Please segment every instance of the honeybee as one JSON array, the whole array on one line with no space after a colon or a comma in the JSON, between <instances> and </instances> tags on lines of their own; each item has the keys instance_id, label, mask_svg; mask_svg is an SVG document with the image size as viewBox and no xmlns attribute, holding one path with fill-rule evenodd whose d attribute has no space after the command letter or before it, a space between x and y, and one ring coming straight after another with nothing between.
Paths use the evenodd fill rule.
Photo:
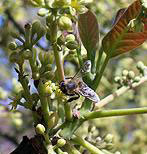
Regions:
<instances>
[{"instance_id":1,"label":"honeybee","mask_svg":"<svg viewBox=\"0 0 147 154\"><path fill-rule=\"evenodd\" d=\"M59 86L62 92L67 95L70 96L74 96L70 98L69 99L67 102L72 102L74 100L78 99L80 96L81 95L96 103L100 101L99 97L98 96L94 90L87 86L82 80L82 79L77 78L77 74L82 71L82 72L86 73L87 71L88 73L90 69L91 71L91 62L89 60L85 62L82 69L80 69L80 71L73 76L75 77L69 77L64 79L66 80L62 81L61 81Z\"/></svg>"}]
</instances>

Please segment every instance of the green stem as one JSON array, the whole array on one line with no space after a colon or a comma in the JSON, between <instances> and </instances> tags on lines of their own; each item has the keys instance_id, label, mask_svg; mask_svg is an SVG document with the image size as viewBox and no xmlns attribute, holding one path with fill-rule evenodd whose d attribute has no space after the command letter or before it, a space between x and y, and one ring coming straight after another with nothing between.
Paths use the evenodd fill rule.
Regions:
<instances>
[{"instance_id":1,"label":"green stem","mask_svg":"<svg viewBox=\"0 0 147 154\"><path fill-rule=\"evenodd\" d=\"M24 91L24 95L27 102L29 102L29 106L30 104L29 108L32 109L32 106L33 104L30 92L28 85L28 82L25 76L24 77L23 68L23 64L21 65L19 65L20 72L19 76L19 80L22 86Z\"/></svg>"},{"instance_id":2,"label":"green stem","mask_svg":"<svg viewBox=\"0 0 147 154\"><path fill-rule=\"evenodd\" d=\"M78 136L74 136L72 139L72 141L76 143L77 144L82 145L84 147L88 150L89 150L90 153L95 154L105 154L103 152L93 145L87 141L83 139Z\"/></svg>"},{"instance_id":3,"label":"green stem","mask_svg":"<svg viewBox=\"0 0 147 154\"><path fill-rule=\"evenodd\" d=\"M64 74L63 63L61 59L61 55L59 55L59 53L57 49L57 43L54 43L53 45L53 49L56 63L58 75L60 81L64 80Z\"/></svg>"},{"instance_id":4,"label":"green stem","mask_svg":"<svg viewBox=\"0 0 147 154\"><path fill-rule=\"evenodd\" d=\"M147 82L147 77L142 77L140 81L138 82L131 83L133 84L130 86L124 86L115 91L113 94L111 94L103 99L98 103L95 105L95 109L97 109L101 108L111 102L118 97L123 94L127 92L128 90L133 89L142 84L146 82Z\"/></svg>"},{"instance_id":5,"label":"green stem","mask_svg":"<svg viewBox=\"0 0 147 154\"><path fill-rule=\"evenodd\" d=\"M128 109L124 109L110 110L96 111L89 113L88 113L84 115L85 119L86 120L98 118L108 117L117 116L133 115L136 114L146 114L147 112L147 107L142 107L144 108L138 108Z\"/></svg>"},{"instance_id":6,"label":"green stem","mask_svg":"<svg viewBox=\"0 0 147 154\"><path fill-rule=\"evenodd\" d=\"M102 60L103 50L102 46L99 51L98 60L97 61L96 68L96 72L99 72L101 60Z\"/></svg>"},{"instance_id":7,"label":"green stem","mask_svg":"<svg viewBox=\"0 0 147 154\"><path fill-rule=\"evenodd\" d=\"M80 66L83 66L83 61L81 53L81 47L80 45L77 49L77 54Z\"/></svg>"},{"instance_id":8,"label":"green stem","mask_svg":"<svg viewBox=\"0 0 147 154\"><path fill-rule=\"evenodd\" d=\"M96 75L93 86L93 89L96 90L99 84L101 79L106 66L110 58L110 57L111 56L107 55L100 71L101 72L97 72Z\"/></svg>"},{"instance_id":9,"label":"green stem","mask_svg":"<svg viewBox=\"0 0 147 154\"><path fill-rule=\"evenodd\" d=\"M57 27L58 29L57 25L57 21L56 21L57 19L51 23L50 27L50 31L51 41L54 53L56 63L58 75L59 82L60 81L64 80L64 71L63 66L62 55L59 55L61 52L58 51L57 42L57 29L58 31Z\"/></svg>"},{"instance_id":10,"label":"green stem","mask_svg":"<svg viewBox=\"0 0 147 154\"><path fill-rule=\"evenodd\" d=\"M47 97L46 95L45 97L44 86L42 82L41 80L38 87L38 90L40 98L42 113L43 111L43 115L45 122L46 126L44 127L48 128L49 118L50 115L49 110L49 101L48 103L49 99Z\"/></svg>"},{"instance_id":11,"label":"green stem","mask_svg":"<svg viewBox=\"0 0 147 154\"><path fill-rule=\"evenodd\" d=\"M31 25L30 24L26 24L25 27L25 48L27 49L28 48L29 49L31 45Z\"/></svg>"},{"instance_id":12,"label":"green stem","mask_svg":"<svg viewBox=\"0 0 147 154\"><path fill-rule=\"evenodd\" d=\"M69 142L67 142L65 147L64 147L68 153L73 154L82 154Z\"/></svg>"}]
</instances>

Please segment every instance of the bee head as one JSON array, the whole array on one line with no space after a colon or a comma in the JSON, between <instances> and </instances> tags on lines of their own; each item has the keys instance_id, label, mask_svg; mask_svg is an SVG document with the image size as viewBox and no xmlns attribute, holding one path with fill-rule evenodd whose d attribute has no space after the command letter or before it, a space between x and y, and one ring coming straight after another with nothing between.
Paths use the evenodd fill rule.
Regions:
<instances>
[{"instance_id":1,"label":"bee head","mask_svg":"<svg viewBox=\"0 0 147 154\"><path fill-rule=\"evenodd\" d=\"M62 92L66 94L67 92L66 85L64 81L61 81L60 84L60 88Z\"/></svg>"}]
</instances>

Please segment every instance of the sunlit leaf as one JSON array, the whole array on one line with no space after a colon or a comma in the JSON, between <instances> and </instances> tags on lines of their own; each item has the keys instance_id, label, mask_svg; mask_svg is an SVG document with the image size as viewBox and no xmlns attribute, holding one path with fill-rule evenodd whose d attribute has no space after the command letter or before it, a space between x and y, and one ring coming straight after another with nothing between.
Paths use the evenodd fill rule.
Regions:
<instances>
[{"instance_id":1,"label":"sunlit leaf","mask_svg":"<svg viewBox=\"0 0 147 154\"><path fill-rule=\"evenodd\" d=\"M99 38L99 29L96 17L95 16L91 11L88 11L84 14L79 15L78 22L78 27L80 38L86 50L87 50L88 58L89 59L93 62L95 58L95 54L98 46Z\"/></svg>"},{"instance_id":2,"label":"sunlit leaf","mask_svg":"<svg viewBox=\"0 0 147 154\"><path fill-rule=\"evenodd\" d=\"M111 30L104 38L102 42L103 48L106 54L111 54L112 57L114 57L123 53L125 53L136 48L146 41L147 39L147 23L144 22L144 26L142 30L143 31L138 32L134 30L128 28L128 24L129 24L131 20L135 19L140 13L142 8L140 0L138 0L133 3L126 9L123 9L119 10L116 16L116 17L113 28ZM142 19L142 21L144 20L145 22L145 19ZM111 52L113 53L110 53Z\"/></svg>"}]
</instances>

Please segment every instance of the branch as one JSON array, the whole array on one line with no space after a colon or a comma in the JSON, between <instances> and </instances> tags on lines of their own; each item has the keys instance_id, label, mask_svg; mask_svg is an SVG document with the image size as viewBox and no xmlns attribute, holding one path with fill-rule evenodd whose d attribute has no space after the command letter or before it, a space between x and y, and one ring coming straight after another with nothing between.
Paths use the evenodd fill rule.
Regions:
<instances>
[{"instance_id":1,"label":"branch","mask_svg":"<svg viewBox=\"0 0 147 154\"><path fill-rule=\"evenodd\" d=\"M133 88L135 88L141 84L147 81L147 76L143 77L142 77L140 81L136 83L133 83L130 88L130 86L124 86L119 89L112 94L108 96L103 99L98 103L95 105L95 109L97 109L101 108L111 102L116 98L123 94L127 91Z\"/></svg>"},{"instance_id":2,"label":"branch","mask_svg":"<svg viewBox=\"0 0 147 154\"><path fill-rule=\"evenodd\" d=\"M98 111L94 111L90 113L85 114L84 119L85 117L85 121L86 120L92 119L105 117L120 116L128 115L141 114L147 114L147 107L144 107L142 108L125 109L121 109L109 110Z\"/></svg>"}]
</instances>

